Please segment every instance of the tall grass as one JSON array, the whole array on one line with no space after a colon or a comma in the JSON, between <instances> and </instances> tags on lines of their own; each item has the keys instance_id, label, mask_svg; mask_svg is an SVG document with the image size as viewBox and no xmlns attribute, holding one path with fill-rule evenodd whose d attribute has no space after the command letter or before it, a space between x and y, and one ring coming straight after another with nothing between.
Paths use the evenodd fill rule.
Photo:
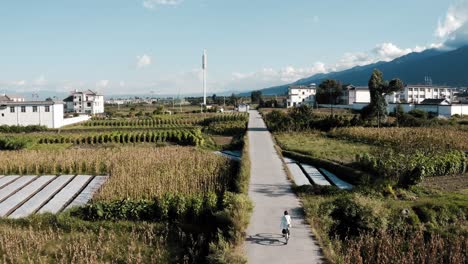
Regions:
<instances>
[{"instance_id":1,"label":"tall grass","mask_svg":"<svg viewBox=\"0 0 468 264\"><path fill-rule=\"evenodd\" d=\"M142 223L131 225L123 230L111 227L100 227L95 230L91 229L75 230L71 231L65 229L52 227L46 228L38 228L31 225L22 226L0 223L0 262L5 263L167 263L171 261L167 247L167 234L159 231L154 225Z\"/></svg>"}]
</instances>

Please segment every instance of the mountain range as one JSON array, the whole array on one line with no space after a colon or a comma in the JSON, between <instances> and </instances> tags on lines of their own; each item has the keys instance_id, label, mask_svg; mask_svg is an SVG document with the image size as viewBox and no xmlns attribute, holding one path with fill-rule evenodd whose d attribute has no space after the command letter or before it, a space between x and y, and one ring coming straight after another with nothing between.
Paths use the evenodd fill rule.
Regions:
<instances>
[{"instance_id":1,"label":"mountain range","mask_svg":"<svg viewBox=\"0 0 468 264\"><path fill-rule=\"evenodd\" d=\"M275 95L286 94L289 85L306 85L312 83L320 84L323 80L330 79L335 79L340 81L345 84L352 84L358 86L366 86L373 70L378 69L383 72L385 79L389 80L395 78L399 78L406 84L419 84L424 83L424 77L429 76L432 78L434 85L463 86L468 86L468 45L455 50L447 51L434 49L430 49L420 52L411 53L388 62L379 62L363 66L357 66L343 71L317 74L306 78L301 79L293 83L284 85L267 88L261 90L263 95Z\"/></svg>"}]
</instances>

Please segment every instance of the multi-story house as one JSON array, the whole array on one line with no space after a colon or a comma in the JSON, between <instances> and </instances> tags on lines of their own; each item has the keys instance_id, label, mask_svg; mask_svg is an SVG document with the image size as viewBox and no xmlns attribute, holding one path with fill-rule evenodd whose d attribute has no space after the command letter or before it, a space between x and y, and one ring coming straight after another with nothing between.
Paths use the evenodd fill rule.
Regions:
<instances>
[{"instance_id":1,"label":"multi-story house","mask_svg":"<svg viewBox=\"0 0 468 264\"><path fill-rule=\"evenodd\" d=\"M315 103L316 87L316 85L317 84L313 83L307 86L303 85L295 85L289 86L288 91L287 107L289 108L293 107L297 107L304 104L308 104L311 105Z\"/></svg>"},{"instance_id":2,"label":"multi-story house","mask_svg":"<svg viewBox=\"0 0 468 264\"><path fill-rule=\"evenodd\" d=\"M85 114L94 115L104 113L104 96L90 90L79 92L75 90L71 95L63 100L66 104L66 112L73 113Z\"/></svg>"},{"instance_id":3,"label":"multi-story house","mask_svg":"<svg viewBox=\"0 0 468 264\"><path fill-rule=\"evenodd\" d=\"M449 102L453 102L452 101L456 92L456 88L445 86L421 85L413 85L407 84L401 92L395 93L386 97L387 101L391 103L411 103L418 104L422 103L426 99L445 99Z\"/></svg>"}]
</instances>

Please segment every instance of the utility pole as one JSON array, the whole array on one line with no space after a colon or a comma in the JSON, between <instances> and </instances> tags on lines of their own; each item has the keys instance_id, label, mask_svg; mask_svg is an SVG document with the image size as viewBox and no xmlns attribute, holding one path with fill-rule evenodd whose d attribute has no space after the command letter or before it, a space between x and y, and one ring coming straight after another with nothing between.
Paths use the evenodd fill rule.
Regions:
<instances>
[{"instance_id":1,"label":"utility pole","mask_svg":"<svg viewBox=\"0 0 468 264\"><path fill-rule=\"evenodd\" d=\"M206 48L203 53L202 60L203 79L203 105L207 106L206 105L206 79L207 61L207 55Z\"/></svg>"}]
</instances>

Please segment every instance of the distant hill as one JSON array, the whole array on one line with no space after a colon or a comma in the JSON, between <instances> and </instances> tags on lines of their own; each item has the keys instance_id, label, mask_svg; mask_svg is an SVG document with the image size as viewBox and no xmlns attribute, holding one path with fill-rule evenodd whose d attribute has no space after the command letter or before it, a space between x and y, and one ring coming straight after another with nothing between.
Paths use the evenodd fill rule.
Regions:
<instances>
[{"instance_id":1,"label":"distant hill","mask_svg":"<svg viewBox=\"0 0 468 264\"><path fill-rule=\"evenodd\" d=\"M359 66L343 71L324 74L317 74L307 78L301 79L293 83L297 85L315 83L319 84L326 79L335 79L339 80L343 83L349 83L355 85L367 85L368 81L373 69L377 68L383 72L385 79L400 78L403 82L412 84L423 83L424 76L430 76L434 84L456 86L468 86L468 45L451 51L444 51L432 49L417 53L411 53L389 62L379 62L363 66ZM264 95L277 95L287 93L287 88L290 84L261 89Z\"/></svg>"}]
</instances>

